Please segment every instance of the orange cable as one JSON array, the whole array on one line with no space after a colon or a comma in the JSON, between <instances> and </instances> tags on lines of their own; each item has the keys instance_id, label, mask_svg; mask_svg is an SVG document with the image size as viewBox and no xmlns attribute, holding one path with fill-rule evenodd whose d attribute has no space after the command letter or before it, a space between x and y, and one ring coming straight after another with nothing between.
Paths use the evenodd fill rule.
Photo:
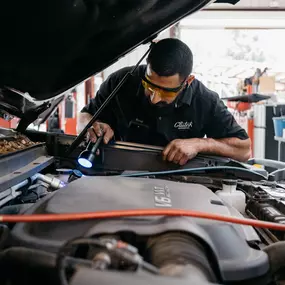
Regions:
<instances>
[{"instance_id":1,"label":"orange cable","mask_svg":"<svg viewBox=\"0 0 285 285\"><path fill-rule=\"evenodd\" d=\"M0 215L0 222L14 223L21 222L49 222L72 221L79 220L102 219L107 219L124 217L145 216L182 216L200 218L213 220L232 223L277 230L285 231L285 225L276 223L262 221L252 220L254 219L240 218L232 217L203 212L189 210L171 209L136 209L132 210L125 210L103 211L97 212L75 213L53 214L46 214L24 215Z\"/></svg>"}]
</instances>

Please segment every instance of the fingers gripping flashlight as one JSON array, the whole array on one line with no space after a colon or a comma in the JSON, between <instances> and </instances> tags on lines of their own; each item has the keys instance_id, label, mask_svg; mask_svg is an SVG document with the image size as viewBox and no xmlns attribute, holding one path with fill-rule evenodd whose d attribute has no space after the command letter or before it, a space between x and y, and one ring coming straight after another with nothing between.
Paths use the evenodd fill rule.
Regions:
<instances>
[{"instance_id":1,"label":"fingers gripping flashlight","mask_svg":"<svg viewBox=\"0 0 285 285\"><path fill-rule=\"evenodd\" d=\"M99 146L102 141L103 137L103 136L104 135L100 136L90 150L89 149L91 142L90 140L85 150L81 152L81 153L78 158L78 163L83 167L87 168L91 168L93 165L93 161L94 161L96 156L96 152Z\"/></svg>"}]
</instances>

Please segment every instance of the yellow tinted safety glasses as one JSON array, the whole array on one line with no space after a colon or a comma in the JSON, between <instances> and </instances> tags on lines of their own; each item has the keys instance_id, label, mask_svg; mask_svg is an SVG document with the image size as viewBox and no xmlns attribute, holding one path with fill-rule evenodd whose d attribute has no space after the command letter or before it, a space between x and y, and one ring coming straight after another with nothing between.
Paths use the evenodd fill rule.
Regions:
<instances>
[{"instance_id":1,"label":"yellow tinted safety glasses","mask_svg":"<svg viewBox=\"0 0 285 285\"><path fill-rule=\"evenodd\" d=\"M151 82L149 78L148 78L146 74L143 79L142 77L142 84L145 89L150 92L158 94L161 98L172 98L176 97L179 92L180 92L184 85L185 79L181 84L181 85L175 88L168 88L159 86Z\"/></svg>"}]
</instances>

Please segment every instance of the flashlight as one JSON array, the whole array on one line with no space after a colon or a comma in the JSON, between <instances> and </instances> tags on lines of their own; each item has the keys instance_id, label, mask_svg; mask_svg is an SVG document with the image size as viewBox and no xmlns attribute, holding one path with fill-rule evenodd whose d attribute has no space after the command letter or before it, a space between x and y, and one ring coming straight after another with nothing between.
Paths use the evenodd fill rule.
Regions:
<instances>
[{"instance_id":1,"label":"flashlight","mask_svg":"<svg viewBox=\"0 0 285 285\"><path fill-rule=\"evenodd\" d=\"M99 137L91 149L90 151L89 148L89 147L91 143L91 140L88 144L85 150L81 152L81 153L78 158L78 162L82 167L86 168L90 168L93 166L93 162L96 156L96 152L103 138L103 135Z\"/></svg>"}]
</instances>

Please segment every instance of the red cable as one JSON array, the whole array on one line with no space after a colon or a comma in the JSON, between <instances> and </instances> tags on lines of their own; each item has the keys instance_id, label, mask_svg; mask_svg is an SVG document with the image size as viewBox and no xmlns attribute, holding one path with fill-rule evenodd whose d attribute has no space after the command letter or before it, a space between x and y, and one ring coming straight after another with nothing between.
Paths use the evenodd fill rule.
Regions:
<instances>
[{"instance_id":1,"label":"red cable","mask_svg":"<svg viewBox=\"0 0 285 285\"><path fill-rule=\"evenodd\" d=\"M21 222L49 222L72 221L79 220L102 219L107 219L124 217L145 216L184 216L207 219L226 222L251 226L271 229L285 231L285 225L276 223L261 221L250 219L227 216L218 215L210 213L189 210L171 209L137 209L133 210L117 210L111 211L89 212L85 213L51 214L20 215L0 215L0 222L14 223Z\"/></svg>"}]
</instances>

